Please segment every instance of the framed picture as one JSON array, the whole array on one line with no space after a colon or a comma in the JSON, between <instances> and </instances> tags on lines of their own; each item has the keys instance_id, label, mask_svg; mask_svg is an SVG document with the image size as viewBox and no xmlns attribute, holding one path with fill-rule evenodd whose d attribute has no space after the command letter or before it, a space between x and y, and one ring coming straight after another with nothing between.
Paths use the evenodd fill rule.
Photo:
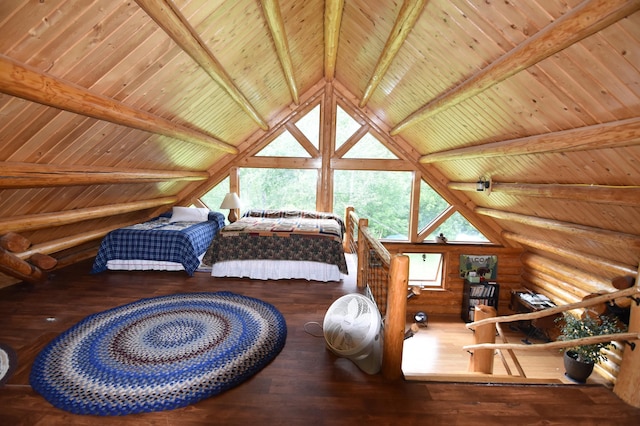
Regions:
<instances>
[{"instance_id":1,"label":"framed picture","mask_svg":"<svg viewBox=\"0 0 640 426\"><path fill-rule=\"evenodd\" d=\"M469 272L475 272L475 276L483 279L487 281L495 281L497 276L497 269L498 259L497 255L468 255L462 254L460 257L460 278L469 278Z\"/></svg>"}]
</instances>

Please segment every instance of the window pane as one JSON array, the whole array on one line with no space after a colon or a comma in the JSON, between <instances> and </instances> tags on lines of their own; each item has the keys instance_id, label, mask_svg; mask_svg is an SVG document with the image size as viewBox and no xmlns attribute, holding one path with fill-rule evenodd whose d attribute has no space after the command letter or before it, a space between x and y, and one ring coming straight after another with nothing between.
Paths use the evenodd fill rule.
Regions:
<instances>
[{"instance_id":1,"label":"window pane","mask_svg":"<svg viewBox=\"0 0 640 426\"><path fill-rule=\"evenodd\" d=\"M334 212L343 216L347 206L353 206L360 217L369 219L369 227L375 238L404 240L408 240L409 217L412 176L412 172L367 171L335 170L334 175Z\"/></svg>"},{"instance_id":2,"label":"window pane","mask_svg":"<svg viewBox=\"0 0 640 426\"><path fill-rule=\"evenodd\" d=\"M255 155L258 156L268 156L291 157L296 157L309 158L311 157L307 151L302 147L294 136L287 131L285 131Z\"/></svg>"},{"instance_id":3,"label":"window pane","mask_svg":"<svg viewBox=\"0 0 640 426\"><path fill-rule=\"evenodd\" d=\"M383 159L397 159L399 158L395 155L387 148L374 136L370 133L366 133L342 158L360 158Z\"/></svg>"},{"instance_id":4,"label":"window pane","mask_svg":"<svg viewBox=\"0 0 640 426\"><path fill-rule=\"evenodd\" d=\"M489 240L464 218L463 216L456 212L431 234L426 239L435 240L436 236L442 232L449 242L489 242Z\"/></svg>"},{"instance_id":5,"label":"window pane","mask_svg":"<svg viewBox=\"0 0 640 426\"><path fill-rule=\"evenodd\" d=\"M225 196L229 191L229 177L227 177L203 196L200 199L210 210L215 211L220 211L220 206Z\"/></svg>"},{"instance_id":6,"label":"window pane","mask_svg":"<svg viewBox=\"0 0 640 426\"><path fill-rule=\"evenodd\" d=\"M337 107L336 122L336 144L335 148L337 149L353 135L361 126L356 120L355 120L338 105Z\"/></svg>"},{"instance_id":7,"label":"window pane","mask_svg":"<svg viewBox=\"0 0 640 426\"><path fill-rule=\"evenodd\" d=\"M252 208L259 209L290 209L315 210L316 202L317 170L283 169L240 168L239 175L240 196L244 210Z\"/></svg>"},{"instance_id":8,"label":"window pane","mask_svg":"<svg viewBox=\"0 0 640 426\"><path fill-rule=\"evenodd\" d=\"M438 253L402 253L409 257L409 285L416 285L434 287L440 287L442 282L442 268L443 270L442 254Z\"/></svg>"},{"instance_id":9,"label":"window pane","mask_svg":"<svg viewBox=\"0 0 640 426\"><path fill-rule=\"evenodd\" d=\"M423 180L420 181L420 195L418 221L418 229L422 230L429 224L450 205L434 190Z\"/></svg>"},{"instance_id":10,"label":"window pane","mask_svg":"<svg viewBox=\"0 0 640 426\"><path fill-rule=\"evenodd\" d=\"M295 123L296 127L302 132L317 149L319 149L320 116L320 105L317 105L316 107Z\"/></svg>"}]
</instances>

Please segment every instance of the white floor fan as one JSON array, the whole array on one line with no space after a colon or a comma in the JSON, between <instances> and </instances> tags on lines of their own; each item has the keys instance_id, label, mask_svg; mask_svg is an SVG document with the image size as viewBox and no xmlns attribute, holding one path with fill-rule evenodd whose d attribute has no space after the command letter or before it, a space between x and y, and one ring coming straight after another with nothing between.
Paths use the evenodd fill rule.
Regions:
<instances>
[{"instance_id":1,"label":"white floor fan","mask_svg":"<svg viewBox=\"0 0 640 426\"><path fill-rule=\"evenodd\" d=\"M325 341L330 350L338 356L349 359L355 363L360 369L369 374L375 374L380 371L382 358L383 325L381 316L374 302L366 296L354 293L340 297L329 308L324 316L323 330Z\"/></svg>"}]
</instances>

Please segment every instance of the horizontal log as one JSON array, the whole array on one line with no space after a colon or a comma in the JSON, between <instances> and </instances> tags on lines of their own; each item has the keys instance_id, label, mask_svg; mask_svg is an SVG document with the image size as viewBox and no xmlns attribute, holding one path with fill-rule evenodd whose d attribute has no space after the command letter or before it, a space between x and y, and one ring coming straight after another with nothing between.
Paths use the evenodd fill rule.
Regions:
<instances>
[{"instance_id":1,"label":"horizontal log","mask_svg":"<svg viewBox=\"0 0 640 426\"><path fill-rule=\"evenodd\" d=\"M597 293L601 291L611 291L613 287L610 280L593 274L580 269L552 259L539 255L530 252L526 252L521 256L521 260L524 266L547 274L558 279L572 284L579 283L579 288L589 293Z\"/></svg>"},{"instance_id":2,"label":"horizontal log","mask_svg":"<svg viewBox=\"0 0 640 426\"><path fill-rule=\"evenodd\" d=\"M566 258L574 262L596 267L602 270L615 274L637 276L637 268L597 256L590 254L580 252L555 245L542 240L506 231L504 231L502 236L507 239L529 247L533 248Z\"/></svg>"},{"instance_id":3,"label":"horizontal log","mask_svg":"<svg viewBox=\"0 0 640 426\"><path fill-rule=\"evenodd\" d=\"M573 303L582 299L588 292L575 286L562 281L536 270L526 269L521 278L526 282L522 283L529 289L547 296L556 301L557 305Z\"/></svg>"},{"instance_id":4,"label":"horizontal log","mask_svg":"<svg viewBox=\"0 0 640 426\"><path fill-rule=\"evenodd\" d=\"M500 156L536 154L551 152L561 152L596 149L611 148L623 146L640 144L640 117L561 131L490 143L471 146L433 153L422 156L419 161L423 163L431 163L445 161L466 160L476 158L490 158Z\"/></svg>"},{"instance_id":5,"label":"horizontal log","mask_svg":"<svg viewBox=\"0 0 640 426\"><path fill-rule=\"evenodd\" d=\"M640 294L640 288L634 287L605 294L582 301L564 305L547 308L543 310L527 313L487 318L477 321L465 324L466 327L471 329L480 326L493 323L500 323L533 320L576 309L584 308L621 297L634 296Z\"/></svg>"},{"instance_id":6,"label":"horizontal log","mask_svg":"<svg viewBox=\"0 0 640 426\"><path fill-rule=\"evenodd\" d=\"M99 239L103 237L112 230L118 228L131 225L137 223L136 221L130 221L126 222L122 222L116 225L100 228L90 231L38 244L33 245L28 251L16 254L16 256L22 259L27 259L37 253L49 254L74 247L79 245L85 243Z\"/></svg>"},{"instance_id":7,"label":"horizontal log","mask_svg":"<svg viewBox=\"0 0 640 426\"><path fill-rule=\"evenodd\" d=\"M25 237L15 232L8 232L0 238L0 247L1 247L11 252L17 253L22 252L28 249L31 245L31 241ZM0 230L0 234L5 231Z\"/></svg>"},{"instance_id":8,"label":"horizontal log","mask_svg":"<svg viewBox=\"0 0 640 426\"><path fill-rule=\"evenodd\" d=\"M39 268L46 271L53 269L57 264L57 259L45 254L40 253L36 253L30 257L29 262Z\"/></svg>"},{"instance_id":9,"label":"horizontal log","mask_svg":"<svg viewBox=\"0 0 640 426\"><path fill-rule=\"evenodd\" d=\"M6 230L20 231L41 229L73 223L85 220L95 219L105 217L172 204L177 203L177 197L164 197L162 198L138 201L114 205L91 207L87 208L30 215L22 215L0 220L0 234ZM28 247L25 247L21 252L25 251Z\"/></svg>"},{"instance_id":10,"label":"horizontal log","mask_svg":"<svg viewBox=\"0 0 640 426\"><path fill-rule=\"evenodd\" d=\"M127 105L121 102L93 92L73 83L39 71L31 66L17 61L7 56L0 54L0 92L45 105L82 115L114 123L120 125L165 136L211 148L219 149L232 154L237 154L238 150L233 146L207 134L167 120L161 117Z\"/></svg>"},{"instance_id":11,"label":"horizontal log","mask_svg":"<svg viewBox=\"0 0 640 426\"><path fill-rule=\"evenodd\" d=\"M44 280L45 276L40 269L15 255L6 251L6 250L0 247L0 271L8 275L21 280L34 283L40 282Z\"/></svg>"},{"instance_id":12,"label":"horizontal log","mask_svg":"<svg viewBox=\"0 0 640 426\"><path fill-rule=\"evenodd\" d=\"M640 339L640 333L635 333L630 332L626 333L621 333L593 336L571 340L529 345L530 344L490 344L492 343L476 344L463 346L463 350L501 349L531 351L568 348L581 345L585 345L608 342L614 340L636 340Z\"/></svg>"},{"instance_id":13,"label":"horizontal log","mask_svg":"<svg viewBox=\"0 0 640 426\"><path fill-rule=\"evenodd\" d=\"M626 246L632 249L640 249L640 239L635 235L598 228L589 226L526 215L481 207L476 207L473 211L479 214L501 220L511 221L539 228L550 230L583 238L597 241L601 243L616 246Z\"/></svg>"},{"instance_id":14,"label":"horizontal log","mask_svg":"<svg viewBox=\"0 0 640 426\"><path fill-rule=\"evenodd\" d=\"M510 183L499 183L492 180L491 187L491 192L508 194L509 195L550 198L580 201L595 203L620 205L629 206L640 206L640 186L615 186L599 185L577 184L532 184ZM476 192L476 182L451 182L447 184L448 189L463 191Z\"/></svg>"},{"instance_id":15,"label":"horizontal log","mask_svg":"<svg viewBox=\"0 0 640 426\"><path fill-rule=\"evenodd\" d=\"M141 169L127 169L90 166L77 166L42 164L15 162L0 162L0 189L50 187L80 185L114 184L131 183L140 183L164 181L204 181L209 178L209 174L205 172L149 170Z\"/></svg>"}]
</instances>

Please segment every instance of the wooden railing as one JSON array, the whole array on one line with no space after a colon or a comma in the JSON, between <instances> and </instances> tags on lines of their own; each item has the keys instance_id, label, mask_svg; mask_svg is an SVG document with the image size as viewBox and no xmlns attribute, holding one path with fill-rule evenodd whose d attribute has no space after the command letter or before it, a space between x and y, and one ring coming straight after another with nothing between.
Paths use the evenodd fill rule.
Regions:
<instances>
[{"instance_id":1,"label":"wooden railing","mask_svg":"<svg viewBox=\"0 0 640 426\"><path fill-rule=\"evenodd\" d=\"M346 214L346 230L344 244L345 252L352 253L357 253L357 286L361 290L375 302L383 318L384 326L382 370L383 376L388 379L399 379L402 375L401 365L406 319L406 307L409 266L409 258L404 255L396 255L392 257L386 249L370 232L368 226L368 220L359 218L352 207L348 207Z\"/></svg>"},{"instance_id":2,"label":"wooden railing","mask_svg":"<svg viewBox=\"0 0 640 426\"><path fill-rule=\"evenodd\" d=\"M493 374L493 365L494 351L507 350L518 368L521 377L526 377L524 372L513 350L530 351L567 348L582 345L614 341L626 341L640 339L640 332L632 332L611 334L533 345L508 343L502 332L501 324L509 322L532 320L546 317L571 310L596 306L615 299L634 296L640 293L640 287L635 286L584 300L580 302L554 307L531 313L510 315L497 317L494 310L489 307L481 306L477 307L476 315L479 320L466 324L467 328L475 329L475 344L466 346L462 348L472 352L472 361L470 365L476 373ZM503 343L494 343L496 333L502 338ZM500 351L500 356L504 361L504 357ZM507 367L507 375L511 373Z\"/></svg>"}]
</instances>

